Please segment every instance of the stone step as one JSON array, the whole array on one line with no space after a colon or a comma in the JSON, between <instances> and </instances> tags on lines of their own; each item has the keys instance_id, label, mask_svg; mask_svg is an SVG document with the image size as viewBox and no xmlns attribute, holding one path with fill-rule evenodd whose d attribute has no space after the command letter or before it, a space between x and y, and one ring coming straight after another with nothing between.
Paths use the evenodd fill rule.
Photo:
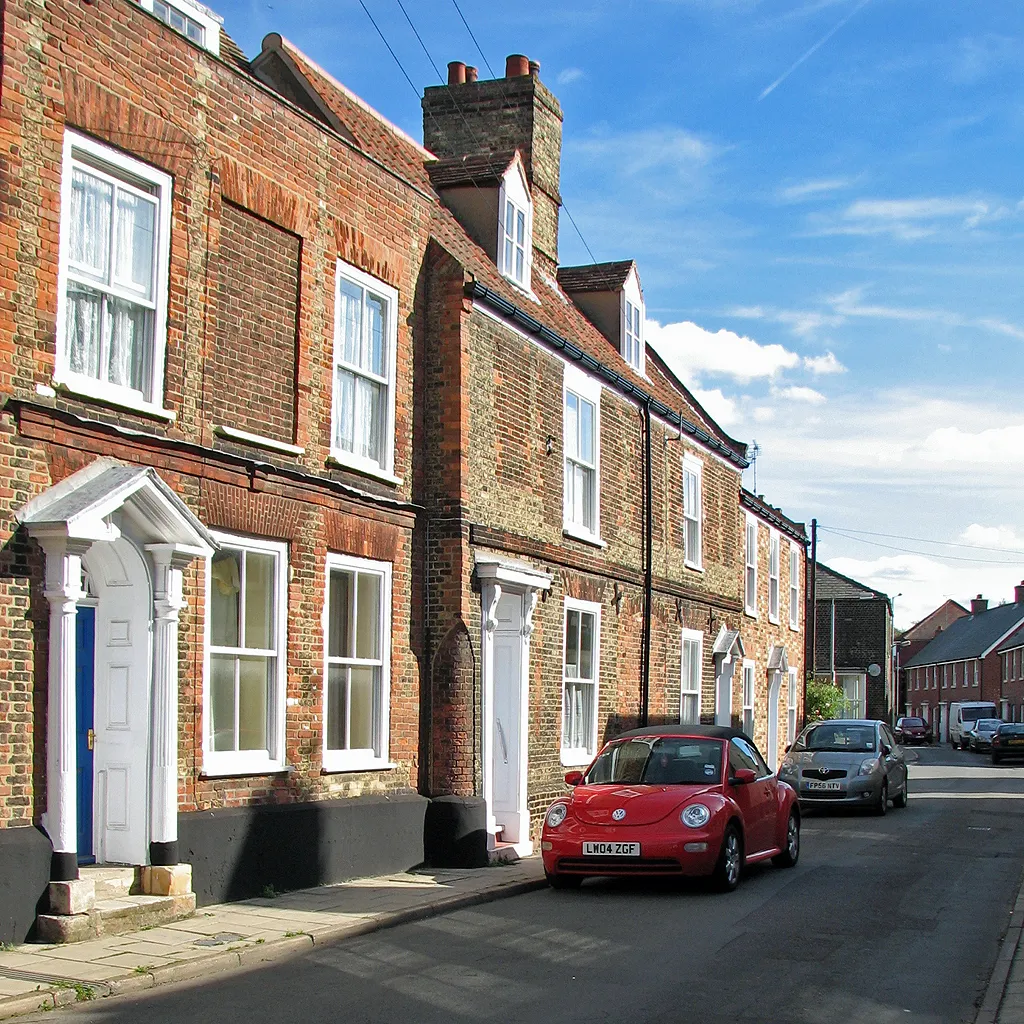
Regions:
<instances>
[{"instance_id":1,"label":"stone step","mask_svg":"<svg viewBox=\"0 0 1024 1024\"><path fill-rule=\"evenodd\" d=\"M93 881L95 888L95 896L97 901L109 899L118 899L130 894L133 887L138 891L136 883L136 868L129 866L84 866L79 868L80 879Z\"/></svg>"},{"instance_id":2,"label":"stone step","mask_svg":"<svg viewBox=\"0 0 1024 1024\"><path fill-rule=\"evenodd\" d=\"M166 896L130 895L126 892L116 897L97 898L94 908L87 913L63 915L39 915L36 920L38 939L44 943L59 944L83 941L108 935L120 935L190 917L195 913L196 898L194 893Z\"/></svg>"}]
</instances>

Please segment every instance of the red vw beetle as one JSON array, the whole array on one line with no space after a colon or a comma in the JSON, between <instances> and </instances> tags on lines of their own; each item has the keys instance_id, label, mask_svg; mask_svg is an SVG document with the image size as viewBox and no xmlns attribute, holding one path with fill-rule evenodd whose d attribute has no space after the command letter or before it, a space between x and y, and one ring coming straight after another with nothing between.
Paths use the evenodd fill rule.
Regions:
<instances>
[{"instance_id":1,"label":"red vw beetle","mask_svg":"<svg viewBox=\"0 0 1024 1024\"><path fill-rule=\"evenodd\" d=\"M565 778L574 791L551 804L546 813L542 835L542 856L547 879L554 888L577 887L587 876L656 875L712 876L717 887L728 892L738 886L743 866L770 859L779 867L793 867L798 860L800 843L800 812L795 790L772 773L750 739L738 729L712 726L670 725L628 731L606 744L586 772L569 772Z\"/></svg>"}]
</instances>

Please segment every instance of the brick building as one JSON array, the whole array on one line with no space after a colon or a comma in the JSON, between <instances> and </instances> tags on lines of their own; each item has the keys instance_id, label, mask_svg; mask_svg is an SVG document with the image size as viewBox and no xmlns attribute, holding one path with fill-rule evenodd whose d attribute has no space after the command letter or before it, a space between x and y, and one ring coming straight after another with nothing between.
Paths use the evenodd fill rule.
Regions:
<instances>
[{"instance_id":1,"label":"brick building","mask_svg":"<svg viewBox=\"0 0 1024 1024\"><path fill-rule=\"evenodd\" d=\"M894 710L892 699L892 604L888 596L837 572L820 562L814 566L815 624L808 636L808 645L813 651L813 673L831 678L841 686L847 701L848 715L890 721Z\"/></svg>"},{"instance_id":2,"label":"brick building","mask_svg":"<svg viewBox=\"0 0 1024 1024\"><path fill-rule=\"evenodd\" d=\"M249 62L208 9L190 0L41 5L22 0L3 7L3 289L0 301L0 488L6 571L0 577L0 939L24 938L52 879L73 903L83 863L156 865L178 886L187 863L199 903L408 866L420 861L427 798L473 797L482 805L486 846L528 851L567 767L587 762L602 739L640 721L739 719L744 697L736 662L764 647L764 712L795 692L789 670L800 670L783 611L778 627L743 616L745 512L759 521L757 547L782 534L800 545L801 528L752 496L740 506L745 447L722 431L643 340L643 292L635 263L557 267L561 110L531 62L510 57L505 79L484 83L461 64L423 97L426 149L405 135L275 34ZM791 570L780 552L779 589Z\"/></svg>"},{"instance_id":3,"label":"brick building","mask_svg":"<svg viewBox=\"0 0 1024 1024\"><path fill-rule=\"evenodd\" d=\"M894 670L897 680L897 708L907 715L912 715L907 675L906 664L912 658L943 630L947 628L958 619L969 614L968 610L952 599L947 599L945 602L920 621L901 633L896 634L893 647L894 653Z\"/></svg>"},{"instance_id":4,"label":"brick building","mask_svg":"<svg viewBox=\"0 0 1024 1024\"><path fill-rule=\"evenodd\" d=\"M1001 683L999 707L1004 720L1024 723L1024 627L1020 627L996 649L1001 661Z\"/></svg>"},{"instance_id":5,"label":"brick building","mask_svg":"<svg viewBox=\"0 0 1024 1024\"><path fill-rule=\"evenodd\" d=\"M808 540L804 524L794 522L760 497L744 489L740 490L744 533L744 613L741 629L743 647L741 702L743 727L763 751L771 768L776 766L782 751L793 741L803 707L805 602L803 590Z\"/></svg>"},{"instance_id":6,"label":"brick building","mask_svg":"<svg viewBox=\"0 0 1024 1024\"><path fill-rule=\"evenodd\" d=\"M1012 666L1000 651L1024 623L1024 581L1015 588L1014 601L989 608L987 599L979 595L971 600L969 615L958 618L915 655L904 663L907 673L909 702L916 714L934 723L936 739L941 742L947 740L949 727L948 712L950 703L968 701L990 701L995 704L1004 718L1009 717L1019 691L1013 679L1004 680L1004 666L1012 672Z\"/></svg>"}]
</instances>

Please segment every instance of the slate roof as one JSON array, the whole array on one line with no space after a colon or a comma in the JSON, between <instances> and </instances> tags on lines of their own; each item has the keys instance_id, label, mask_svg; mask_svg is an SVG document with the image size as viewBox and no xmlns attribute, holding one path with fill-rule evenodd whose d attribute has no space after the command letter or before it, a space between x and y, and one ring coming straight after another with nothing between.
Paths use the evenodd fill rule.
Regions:
<instances>
[{"instance_id":1,"label":"slate roof","mask_svg":"<svg viewBox=\"0 0 1024 1024\"><path fill-rule=\"evenodd\" d=\"M1024 603L1002 605L958 619L938 635L901 667L910 668L980 657L988 653L1012 631L1024 624Z\"/></svg>"},{"instance_id":2,"label":"slate roof","mask_svg":"<svg viewBox=\"0 0 1024 1024\"><path fill-rule=\"evenodd\" d=\"M741 487L740 494L740 501L742 505L748 508L756 515L769 522L794 539L801 543L806 545L808 541L805 524L792 520L779 509L765 502L763 498ZM819 570L823 566L819 562Z\"/></svg>"},{"instance_id":3,"label":"slate roof","mask_svg":"<svg viewBox=\"0 0 1024 1024\"><path fill-rule=\"evenodd\" d=\"M820 562L816 564L815 600L847 600L880 599L889 602L889 596L839 573Z\"/></svg>"},{"instance_id":4,"label":"slate roof","mask_svg":"<svg viewBox=\"0 0 1024 1024\"><path fill-rule=\"evenodd\" d=\"M559 267L557 271L557 280L562 289L568 293L592 291L616 291L621 289L635 264L633 260L618 261L570 267Z\"/></svg>"},{"instance_id":5,"label":"slate roof","mask_svg":"<svg viewBox=\"0 0 1024 1024\"><path fill-rule=\"evenodd\" d=\"M513 159L515 151L439 159L426 165L430 179L436 189L464 186L485 185L494 185L501 181Z\"/></svg>"},{"instance_id":6,"label":"slate roof","mask_svg":"<svg viewBox=\"0 0 1024 1024\"><path fill-rule=\"evenodd\" d=\"M1024 647L1024 623L1019 628L1012 633L997 649L999 653L1020 647Z\"/></svg>"}]
</instances>

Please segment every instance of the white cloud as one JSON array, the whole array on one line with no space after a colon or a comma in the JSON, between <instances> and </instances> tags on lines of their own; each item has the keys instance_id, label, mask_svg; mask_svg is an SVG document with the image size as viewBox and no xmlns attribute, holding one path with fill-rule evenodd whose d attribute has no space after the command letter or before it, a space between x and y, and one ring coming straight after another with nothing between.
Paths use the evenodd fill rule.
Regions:
<instances>
[{"instance_id":1,"label":"white cloud","mask_svg":"<svg viewBox=\"0 0 1024 1024\"><path fill-rule=\"evenodd\" d=\"M812 388L800 386L790 386L778 389L774 392L779 398L789 401L793 401L815 405L824 404L827 400L825 396Z\"/></svg>"},{"instance_id":2,"label":"white cloud","mask_svg":"<svg viewBox=\"0 0 1024 1024\"><path fill-rule=\"evenodd\" d=\"M975 197L922 197L905 199L881 199L869 198L856 200L842 211L838 219L815 214L809 221L820 235L888 236L903 241L919 240L955 228L969 231L1004 219L1014 214L1006 204Z\"/></svg>"},{"instance_id":3,"label":"white cloud","mask_svg":"<svg viewBox=\"0 0 1024 1024\"><path fill-rule=\"evenodd\" d=\"M846 368L835 356L832 352L828 351L823 356L804 357L803 362L804 367L815 375L825 375L840 374L846 372Z\"/></svg>"},{"instance_id":4,"label":"white cloud","mask_svg":"<svg viewBox=\"0 0 1024 1024\"><path fill-rule=\"evenodd\" d=\"M694 389L693 393L702 406L715 421L724 428L728 428L739 419L738 405L737 401L724 395L721 389L704 390L700 389Z\"/></svg>"},{"instance_id":5,"label":"white cloud","mask_svg":"<svg viewBox=\"0 0 1024 1024\"><path fill-rule=\"evenodd\" d=\"M555 79L558 85L569 85L585 77L585 72L580 67L568 67L559 72Z\"/></svg>"},{"instance_id":6,"label":"white cloud","mask_svg":"<svg viewBox=\"0 0 1024 1024\"><path fill-rule=\"evenodd\" d=\"M728 310L727 315L742 319L763 320L782 324L788 327L796 337L804 337L813 334L823 327L836 326L843 322L843 317L833 314L808 310L787 310L771 309L760 306L738 306Z\"/></svg>"},{"instance_id":7,"label":"white cloud","mask_svg":"<svg viewBox=\"0 0 1024 1024\"><path fill-rule=\"evenodd\" d=\"M1005 525L991 527L972 522L963 532L960 536L962 541L966 544L981 547L1024 551L1024 536L1019 536L1013 526Z\"/></svg>"},{"instance_id":8,"label":"white cloud","mask_svg":"<svg viewBox=\"0 0 1024 1024\"><path fill-rule=\"evenodd\" d=\"M967 431L955 426L942 427L931 432L918 446L916 453L919 457L932 463L953 463L977 465L986 464L996 465L1013 464L1018 460L1024 444L1024 424L989 428L974 432Z\"/></svg>"},{"instance_id":9,"label":"white cloud","mask_svg":"<svg viewBox=\"0 0 1024 1024\"><path fill-rule=\"evenodd\" d=\"M726 376L743 383L759 378L775 377L781 370L799 365L801 357L777 344L763 345L751 338L723 329L713 332L689 321L662 325L649 319L646 324L647 339L681 379L687 382L695 382L707 374Z\"/></svg>"},{"instance_id":10,"label":"white cloud","mask_svg":"<svg viewBox=\"0 0 1024 1024\"><path fill-rule=\"evenodd\" d=\"M810 180L785 187L780 190L779 195L781 199L787 202L798 202L817 198L850 187L852 180L845 178Z\"/></svg>"},{"instance_id":11,"label":"white cloud","mask_svg":"<svg viewBox=\"0 0 1024 1024\"><path fill-rule=\"evenodd\" d=\"M574 137L566 140L564 150L586 159L592 166L612 171L633 178L650 175L652 187L664 188L666 183L662 179L666 176L689 183L694 181L722 150L717 144L678 127L664 127L612 134L603 132L584 137Z\"/></svg>"}]
</instances>

